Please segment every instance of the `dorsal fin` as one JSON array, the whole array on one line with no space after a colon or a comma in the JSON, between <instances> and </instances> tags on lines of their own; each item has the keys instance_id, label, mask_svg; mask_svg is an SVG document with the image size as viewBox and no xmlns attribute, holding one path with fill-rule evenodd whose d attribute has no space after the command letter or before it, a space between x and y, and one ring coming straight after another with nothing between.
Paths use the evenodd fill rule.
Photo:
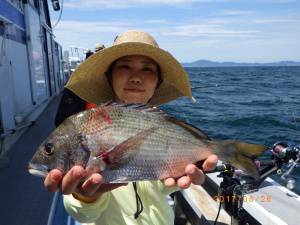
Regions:
<instances>
[{"instance_id":1,"label":"dorsal fin","mask_svg":"<svg viewBox=\"0 0 300 225\"><path fill-rule=\"evenodd\" d=\"M161 110L160 109L158 106L145 104L139 104L131 103L133 104L123 103L119 103L111 101L106 103L105 103L100 106L109 106L120 107L124 107L134 109L142 112L146 112L155 113L163 115L168 116L166 113Z\"/></svg>"},{"instance_id":2,"label":"dorsal fin","mask_svg":"<svg viewBox=\"0 0 300 225\"><path fill-rule=\"evenodd\" d=\"M188 131L192 134L197 138L210 140L210 138L200 129L188 123L177 119L173 117L161 110L158 106L145 104L129 104L121 103L111 102L107 105L110 105L118 107L125 107L130 108L141 111L141 112L145 112L158 114L165 117L166 119L167 120L182 127Z\"/></svg>"},{"instance_id":3,"label":"dorsal fin","mask_svg":"<svg viewBox=\"0 0 300 225\"><path fill-rule=\"evenodd\" d=\"M173 123L178 125L185 129L195 136L196 138L212 140L208 137L208 135L206 134L200 129L199 128L192 125L188 123L177 119L173 117L168 116L167 119L168 120Z\"/></svg>"}]
</instances>

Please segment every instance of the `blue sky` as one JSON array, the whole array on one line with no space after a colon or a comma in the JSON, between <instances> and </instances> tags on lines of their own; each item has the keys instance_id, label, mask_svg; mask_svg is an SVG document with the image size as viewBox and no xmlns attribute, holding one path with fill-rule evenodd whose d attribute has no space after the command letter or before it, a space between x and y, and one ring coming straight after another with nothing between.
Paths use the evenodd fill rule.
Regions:
<instances>
[{"instance_id":1,"label":"blue sky","mask_svg":"<svg viewBox=\"0 0 300 225\"><path fill-rule=\"evenodd\" d=\"M113 40L116 35L127 30L143 30L152 34L162 48L170 52L181 62L190 62L200 59L219 61L252 62L269 62L285 60L300 61L300 0L267 0L263 1L255 0L250 1L246 0L64 0L62 18L54 30L57 39L64 49L74 46L93 49L96 43L102 43L106 46L111 46ZM59 14L50 7L52 23L55 23Z\"/></svg>"}]
</instances>

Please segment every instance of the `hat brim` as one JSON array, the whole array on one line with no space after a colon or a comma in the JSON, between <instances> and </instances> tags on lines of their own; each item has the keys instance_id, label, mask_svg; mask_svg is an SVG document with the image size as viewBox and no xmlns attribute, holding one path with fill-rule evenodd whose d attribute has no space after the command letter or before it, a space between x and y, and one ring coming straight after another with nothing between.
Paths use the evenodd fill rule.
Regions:
<instances>
[{"instance_id":1,"label":"hat brim","mask_svg":"<svg viewBox=\"0 0 300 225\"><path fill-rule=\"evenodd\" d=\"M159 87L155 92L149 103L152 104L159 105L173 100L179 97L184 96L192 97L189 79L187 74L179 62L169 53L160 48L151 45L138 42L127 42L104 49L92 55L77 68L71 75L66 87L83 99L92 103L98 104L113 100L114 94L109 84L105 74L112 62L113 62L119 58L130 55L142 55L151 58L159 64L163 81Z\"/></svg>"}]
</instances>

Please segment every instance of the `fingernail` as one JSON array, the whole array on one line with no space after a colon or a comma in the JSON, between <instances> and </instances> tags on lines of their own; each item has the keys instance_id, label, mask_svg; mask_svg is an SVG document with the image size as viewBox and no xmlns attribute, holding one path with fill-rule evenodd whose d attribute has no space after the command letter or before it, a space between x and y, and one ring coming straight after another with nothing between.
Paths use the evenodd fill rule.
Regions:
<instances>
[{"instance_id":1,"label":"fingernail","mask_svg":"<svg viewBox=\"0 0 300 225\"><path fill-rule=\"evenodd\" d=\"M101 182L101 178L98 176L93 176L91 179L92 183L97 184L99 184Z\"/></svg>"},{"instance_id":2,"label":"fingernail","mask_svg":"<svg viewBox=\"0 0 300 225\"><path fill-rule=\"evenodd\" d=\"M95 184L99 184L100 183L100 179L96 178L92 178L92 183Z\"/></svg>"},{"instance_id":3,"label":"fingernail","mask_svg":"<svg viewBox=\"0 0 300 225\"><path fill-rule=\"evenodd\" d=\"M78 178L78 179L83 177L84 175L84 173L82 171L74 170L73 169L72 173L74 177Z\"/></svg>"},{"instance_id":4,"label":"fingernail","mask_svg":"<svg viewBox=\"0 0 300 225\"><path fill-rule=\"evenodd\" d=\"M186 168L186 174L192 175L193 174L196 172L196 168L194 167L189 166L187 167Z\"/></svg>"},{"instance_id":5,"label":"fingernail","mask_svg":"<svg viewBox=\"0 0 300 225\"><path fill-rule=\"evenodd\" d=\"M196 173L196 168L195 167L191 167L190 170L190 174L192 174Z\"/></svg>"},{"instance_id":6,"label":"fingernail","mask_svg":"<svg viewBox=\"0 0 300 225\"><path fill-rule=\"evenodd\" d=\"M56 174L51 174L51 178L54 182L58 183L60 181L61 177L60 175Z\"/></svg>"}]
</instances>

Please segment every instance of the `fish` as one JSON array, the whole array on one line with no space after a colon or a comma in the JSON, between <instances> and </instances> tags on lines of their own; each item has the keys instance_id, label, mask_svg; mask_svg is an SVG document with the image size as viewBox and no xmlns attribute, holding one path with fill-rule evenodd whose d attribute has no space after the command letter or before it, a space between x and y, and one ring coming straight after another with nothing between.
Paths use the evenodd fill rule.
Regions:
<instances>
[{"instance_id":1,"label":"fish","mask_svg":"<svg viewBox=\"0 0 300 225\"><path fill-rule=\"evenodd\" d=\"M228 163L250 175L257 178L259 174L254 160L266 150L266 146L230 140L212 140L200 129L182 120L177 119L154 106L144 105L129 105L112 103L99 106L71 116L64 120L39 147L29 163L29 170L31 174L45 177L51 169L57 168L65 173L74 165L80 165L90 172L99 172L103 177L105 183L120 183L147 180L160 180L170 177L177 178L184 175L185 168L188 164L195 163L205 159L212 154L216 154L221 161Z\"/></svg>"}]
</instances>

